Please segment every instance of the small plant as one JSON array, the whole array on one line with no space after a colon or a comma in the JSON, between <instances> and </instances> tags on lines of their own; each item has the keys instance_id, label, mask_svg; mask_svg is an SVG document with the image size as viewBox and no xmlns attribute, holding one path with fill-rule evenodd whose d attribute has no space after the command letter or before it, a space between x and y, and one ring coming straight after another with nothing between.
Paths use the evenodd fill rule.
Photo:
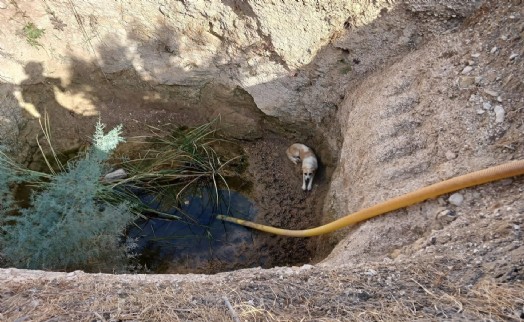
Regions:
<instances>
[{"instance_id":1,"label":"small plant","mask_svg":"<svg viewBox=\"0 0 524 322\"><path fill-rule=\"evenodd\" d=\"M36 47L43 46L39 43L38 39L42 37L45 32L45 30L44 29L40 29L36 27L31 21L24 26L23 31L24 34L26 38L26 40L31 46Z\"/></svg>"},{"instance_id":2,"label":"small plant","mask_svg":"<svg viewBox=\"0 0 524 322\"><path fill-rule=\"evenodd\" d=\"M215 202L219 203L219 187L222 186L229 190L226 178L228 171L236 172L232 162L240 158L239 156L223 161L212 145L222 140L216 137L216 120L215 120L195 128L178 128L170 133L157 128L153 128L153 135L146 137L142 143L146 145L145 152L135 159L122 161L122 165L130 177L115 183L115 188L130 195L135 191L156 196L156 199L163 202L162 209L170 209L182 203L185 195L190 194L203 187L210 188L214 193ZM159 212L159 215L165 217L165 213ZM136 195L133 199L139 199Z\"/></svg>"},{"instance_id":3,"label":"small plant","mask_svg":"<svg viewBox=\"0 0 524 322\"><path fill-rule=\"evenodd\" d=\"M28 170L19 166L4 154L0 154L0 199L2 205L0 209L0 248L7 262L15 267L35 269L55 269L64 270L81 269L95 271L108 271L121 270L127 260L126 245L121 242L123 231L136 218L128 202L108 202L113 198L103 198L112 192L100 179L106 173L108 156L122 140L120 126L104 134L102 124L98 122L93 139L93 147L81 158L62 166L53 151L55 162L59 163L61 171L48 174ZM10 186L20 182L27 182L36 187L30 201L31 207L23 209L16 209L16 205L10 192ZM42 126L48 139L47 126ZM51 161L45 159L49 166Z\"/></svg>"}]
</instances>

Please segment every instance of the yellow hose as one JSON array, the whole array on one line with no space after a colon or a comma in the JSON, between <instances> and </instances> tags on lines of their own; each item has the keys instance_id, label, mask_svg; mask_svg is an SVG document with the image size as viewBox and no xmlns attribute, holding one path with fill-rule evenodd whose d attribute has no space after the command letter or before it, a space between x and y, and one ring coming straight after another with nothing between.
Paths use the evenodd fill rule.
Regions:
<instances>
[{"instance_id":1,"label":"yellow hose","mask_svg":"<svg viewBox=\"0 0 524 322\"><path fill-rule=\"evenodd\" d=\"M524 160L518 160L471 173L446 180L388 200L368 208L363 209L327 224L314 228L302 230L291 230L278 228L255 223L250 221L240 219L223 215L217 215L217 218L226 221L253 228L262 231L279 235L294 237L310 237L330 233L334 231L379 215L412 205L428 199L469 187L524 174Z\"/></svg>"}]
</instances>

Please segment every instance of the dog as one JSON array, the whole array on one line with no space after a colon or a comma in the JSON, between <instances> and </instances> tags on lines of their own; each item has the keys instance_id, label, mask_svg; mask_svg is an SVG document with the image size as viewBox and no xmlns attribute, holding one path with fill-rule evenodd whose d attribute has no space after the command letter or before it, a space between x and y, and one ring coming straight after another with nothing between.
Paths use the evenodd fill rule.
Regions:
<instances>
[{"instance_id":1,"label":"dog","mask_svg":"<svg viewBox=\"0 0 524 322\"><path fill-rule=\"evenodd\" d=\"M290 146L286 151L288 158L295 164L302 163L303 182L302 186L302 190L306 191L306 188L309 192L312 188L312 184L315 173L318 167L317 159L311 148L303 144L295 143Z\"/></svg>"}]
</instances>

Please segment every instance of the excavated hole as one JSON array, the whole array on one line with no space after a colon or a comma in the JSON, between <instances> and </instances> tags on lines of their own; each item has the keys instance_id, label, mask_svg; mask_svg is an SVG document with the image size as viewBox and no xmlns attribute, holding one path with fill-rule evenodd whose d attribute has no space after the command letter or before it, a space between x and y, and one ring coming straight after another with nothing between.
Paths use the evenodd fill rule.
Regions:
<instances>
[{"instance_id":1,"label":"excavated hole","mask_svg":"<svg viewBox=\"0 0 524 322\"><path fill-rule=\"evenodd\" d=\"M245 155L247 165L244 171L227 179L231 192L221 190L222 203L210 207L209 193L205 191L189 196L181 208L192 215L196 225L189 225L185 222L178 223L158 218L137 221L135 227L128 230L128 236L135 238L140 252L139 261L152 273L212 273L259 266L264 268L311 263L323 258L331 250L331 246L322 245L319 238L294 238L270 235L214 219L215 213L225 213L269 225L290 229L307 229L321 224L323 203L334 164L329 158L331 154L322 137L314 132L307 124L287 124L260 112L249 94L240 88L228 88L219 84L207 85L200 89L172 86L147 86L128 73L109 75L113 86L109 92L103 85L89 94L95 93L101 119L110 128L122 122L125 130L124 136L129 137L146 134L148 124L165 127L196 126L220 115L220 134L230 142L215 146L218 152L228 156ZM58 151L73 151L84 148L96 119L92 117L81 117L56 106L49 109L55 147ZM284 153L287 147L297 141L310 146L316 151L320 164L312 192L304 192L301 188L301 169L289 161ZM26 89L26 97L45 98L49 104L57 104L52 95L41 95L41 85ZM45 166L38 152L34 151L28 163L32 169L41 169ZM123 143L117 153L132 153L137 147L130 143ZM159 99L136 102L139 97L161 97ZM26 131L34 134L37 129L32 123Z\"/></svg>"}]
</instances>

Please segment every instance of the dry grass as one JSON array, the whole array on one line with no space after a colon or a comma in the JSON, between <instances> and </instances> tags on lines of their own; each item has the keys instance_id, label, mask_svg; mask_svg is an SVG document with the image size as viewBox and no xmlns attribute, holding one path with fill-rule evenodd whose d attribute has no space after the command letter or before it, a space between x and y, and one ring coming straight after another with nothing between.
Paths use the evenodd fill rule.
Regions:
<instances>
[{"instance_id":1,"label":"dry grass","mask_svg":"<svg viewBox=\"0 0 524 322\"><path fill-rule=\"evenodd\" d=\"M187 321L295 321L393 321L460 320L519 321L524 303L524 286L522 282L510 283L500 283L490 278L485 278L470 286L466 285L460 274L453 278L453 271L440 270L435 263L429 265L419 265L355 268L350 267L298 269L248 270L205 277L196 275L151 275L146 278L142 275L102 275L74 274L28 279L13 279L11 275L0 272L0 276L3 281L0 286L0 321L10 321L27 318L23 321Z\"/></svg>"}]
</instances>

